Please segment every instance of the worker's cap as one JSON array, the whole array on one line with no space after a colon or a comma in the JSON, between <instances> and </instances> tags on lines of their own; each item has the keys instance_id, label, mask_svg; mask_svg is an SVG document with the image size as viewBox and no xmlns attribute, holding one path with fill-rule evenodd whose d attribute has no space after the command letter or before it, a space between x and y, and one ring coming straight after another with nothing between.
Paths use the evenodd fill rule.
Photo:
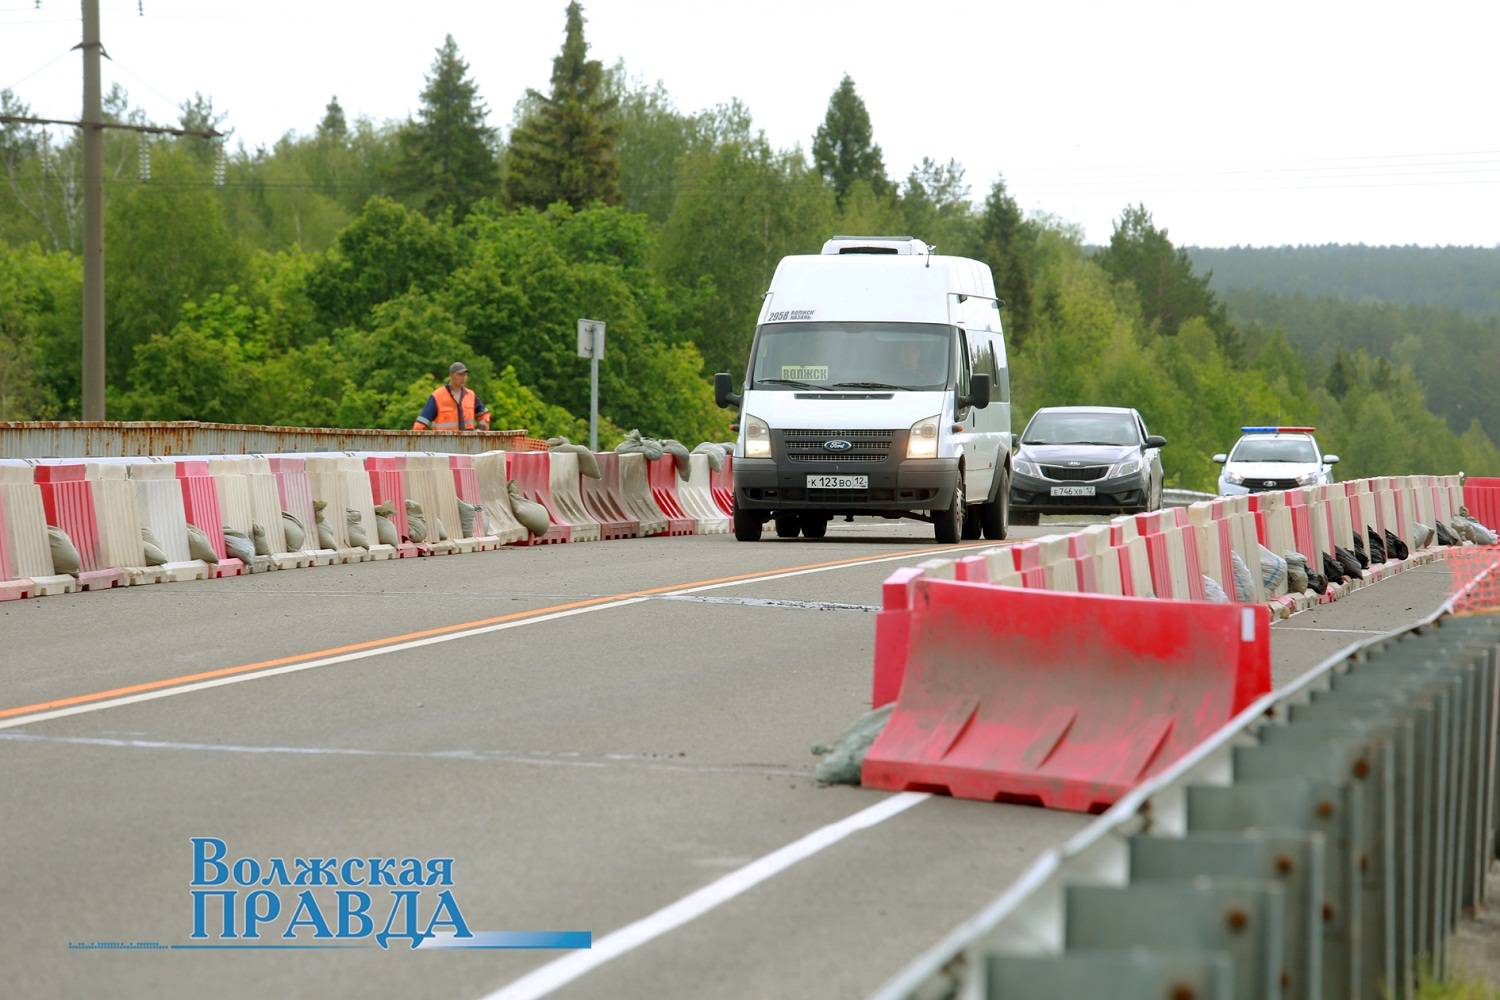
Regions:
<instances>
[{"instance_id":1,"label":"worker's cap","mask_svg":"<svg viewBox=\"0 0 1500 1000\"><path fill-rule=\"evenodd\" d=\"M450 366L450 374L467 373L468 370L463 362L459 362L455 361Z\"/></svg>"}]
</instances>

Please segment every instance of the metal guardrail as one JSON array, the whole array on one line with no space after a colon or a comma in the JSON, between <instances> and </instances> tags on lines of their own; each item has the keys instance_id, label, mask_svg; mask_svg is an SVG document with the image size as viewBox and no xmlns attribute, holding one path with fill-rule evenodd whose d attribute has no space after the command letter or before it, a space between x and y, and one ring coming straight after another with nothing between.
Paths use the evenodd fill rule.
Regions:
<instances>
[{"instance_id":1,"label":"metal guardrail","mask_svg":"<svg viewBox=\"0 0 1500 1000\"><path fill-rule=\"evenodd\" d=\"M1205 493L1197 491L1178 489L1163 489L1161 496L1161 502L1163 506L1187 506L1195 502L1221 499L1217 494Z\"/></svg>"},{"instance_id":2,"label":"metal guardrail","mask_svg":"<svg viewBox=\"0 0 1500 1000\"><path fill-rule=\"evenodd\" d=\"M1450 934L1460 913L1483 902L1485 869L1497 853L1497 714L1500 710L1500 614L1455 615L1500 568L1500 551L1492 564L1434 613L1416 624L1346 647L1294 682L1258 701L1168 771L1136 789L1059 849L1043 856L1008 890L877 991L879 1000L1081 997L1263 998L1412 997L1420 971L1444 974Z\"/></svg>"},{"instance_id":3,"label":"metal guardrail","mask_svg":"<svg viewBox=\"0 0 1500 1000\"><path fill-rule=\"evenodd\" d=\"M528 438L525 430L454 432L368 429L315 428L193 422L48 421L44 422L0 422L0 458L90 458L143 456L266 454L301 452L383 451L476 454L492 450L545 450L545 444Z\"/></svg>"}]
</instances>

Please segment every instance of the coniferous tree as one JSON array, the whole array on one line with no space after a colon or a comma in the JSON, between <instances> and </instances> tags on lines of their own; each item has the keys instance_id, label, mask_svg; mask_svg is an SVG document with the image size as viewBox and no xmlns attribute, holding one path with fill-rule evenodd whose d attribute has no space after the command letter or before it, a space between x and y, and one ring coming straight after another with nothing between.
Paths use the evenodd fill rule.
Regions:
<instances>
[{"instance_id":1,"label":"coniferous tree","mask_svg":"<svg viewBox=\"0 0 1500 1000\"><path fill-rule=\"evenodd\" d=\"M891 185L886 175L880 147L873 143L873 132L868 110L856 92L852 79L846 74L831 97L824 123L817 129L812 146L813 161L822 176L833 186L838 204L842 206L845 195L856 181L865 180L878 195L890 193Z\"/></svg>"},{"instance_id":2,"label":"coniferous tree","mask_svg":"<svg viewBox=\"0 0 1500 1000\"><path fill-rule=\"evenodd\" d=\"M395 166L395 190L431 217L450 209L456 218L462 218L476 200L497 193L499 177L493 142L494 130L486 125L487 108L479 98L477 86L468 76L468 66L460 55L453 37L449 34L436 54L416 119L406 122L398 136L399 157Z\"/></svg>"},{"instance_id":3,"label":"coniferous tree","mask_svg":"<svg viewBox=\"0 0 1500 1000\"><path fill-rule=\"evenodd\" d=\"M1173 335L1184 320L1194 316L1204 316L1223 348L1237 355L1241 346L1228 321L1226 309L1209 288L1210 275L1195 274L1187 250L1172 246L1165 229L1155 228L1151 214L1144 205L1128 206L1114 227L1110 244L1098 253L1095 259L1113 278L1133 283L1140 297L1145 318L1166 334Z\"/></svg>"},{"instance_id":4,"label":"coniferous tree","mask_svg":"<svg viewBox=\"0 0 1500 1000\"><path fill-rule=\"evenodd\" d=\"M335 94L326 107L324 117L317 127L316 133L318 138L342 142L347 138L348 130L346 116Z\"/></svg>"},{"instance_id":5,"label":"coniferous tree","mask_svg":"<svg viewBox=\"0 0 1500 1000\"><path fill-rule=\"evenodd\" d=\"M1033 322L1032 261L1036 240L1036 228L1025 220L1017 202L1007 191L1003 179L997 179L985 202L979 224L980 258L989 264L993 273L997 296L1006 301L1002 311L1010 343L1018 347L1026 339Z\"/></svg>"},{"instance_id":6,"label":"coniferous tree","mask_svg":"<svg viewBox=\"0 0 1500 1000\"><path fill-rule=\"evenodd\" d=\"M621 199L615 148L618 126L615 114L617 96L606 87L602 63L587 58L582 7L574 0L567 7L564 45L553 63L550 94L528 91L529 110L510 136L504 189L511 205L542 208L560 200L578 209L596 201L617 205Z\"/></svg>"}]
</instances>

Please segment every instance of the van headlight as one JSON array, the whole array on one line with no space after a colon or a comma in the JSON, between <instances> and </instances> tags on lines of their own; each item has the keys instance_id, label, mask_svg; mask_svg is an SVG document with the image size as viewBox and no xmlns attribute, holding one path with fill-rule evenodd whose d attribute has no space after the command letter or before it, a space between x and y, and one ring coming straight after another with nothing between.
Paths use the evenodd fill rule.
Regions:
<instances>
[{"instance_id":1,"label":"van headlight","mask_svg":"<svg viewBox=\"0 0 1500 1000\"><path fill-rule=\"evenodd\" d=\"M769 458L771 454L770 433L768 423L752 415L745 415L743 419L744 435L744 453L746 458Z\"/></svg>"},{"instance_id":2,"label":"van headlight","mask_svg":"<svg viewBox=\"0 0 1500 1000\"><path fill-rule=\"evenodd\" d=\"M938 438L940 415L934 415L913 424L909 430L908 445L906 455L907 459L917 459L936 458L938 453Z\"/></svg>"}]
</instances>

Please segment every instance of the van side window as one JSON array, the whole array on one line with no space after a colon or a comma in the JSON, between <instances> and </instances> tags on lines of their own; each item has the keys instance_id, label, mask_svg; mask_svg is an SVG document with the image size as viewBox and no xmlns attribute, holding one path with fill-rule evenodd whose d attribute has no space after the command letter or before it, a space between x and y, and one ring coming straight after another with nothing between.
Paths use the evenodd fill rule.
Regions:
<instances>
[{"instance_id":1,"label":"van side window","mask_svg":"<svg viewBox=\"0 0 1500 1000\"><path fill-rule=\"evenodd\" d=\"M958 328L958 350L960 362L957 381L958 381L957 391L960 396L967 396L970 391L971 360L967 334L963 329Z\"/></svg>"}]
</instances>

